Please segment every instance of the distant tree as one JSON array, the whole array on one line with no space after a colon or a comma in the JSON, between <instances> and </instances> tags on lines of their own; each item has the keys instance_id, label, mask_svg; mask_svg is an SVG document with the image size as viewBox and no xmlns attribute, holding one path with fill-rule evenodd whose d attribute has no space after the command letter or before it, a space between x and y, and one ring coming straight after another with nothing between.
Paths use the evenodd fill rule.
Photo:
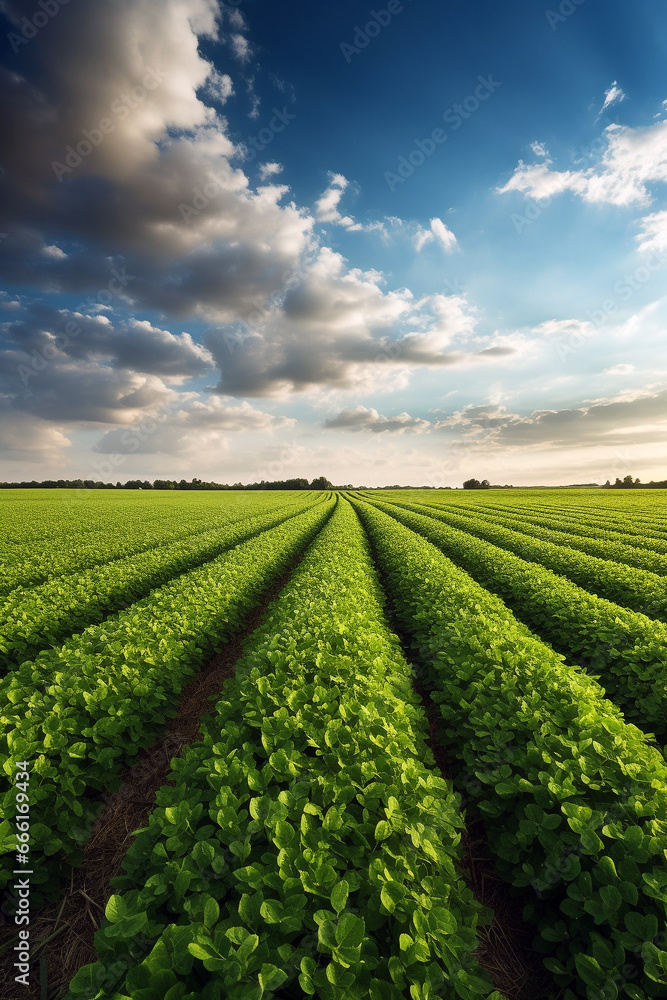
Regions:
<instances>
[{"instance_id":1,"label":"distant tree","mask_svg":"<svg viewBox=\"0 0 667 1000\"><path fill-rule=\"evenodd\" d=\"M623 480L623 484L626 486L632 486L633 484L633 477L630 475L626 475Z\"/></svg>"},{"instance_id":2,"label":"distant tree","mask_svg":"<svg viewBox=\"0 0 667 1000\"><path fill-rule=\"evenodd\" d=\"M488 479L484 479L480 484L480 488L481 488L485 489L490 488L490 482Z\"/></svg>"},{"instance_id":3,"label":"distant tree","mask_svg":"<svg viewBox=\"0 0 667 1000\"><path fill-rule=\"evenodd\" d=\"M319 490L324 490L331 489L332 485L330 481L324 476L320 476L312 480L310 484L310 489Z\"/></svg>"},{"instance_id":4,"label":"distant tree","mask_svg":"<svg viewBox=\"0 0 667 1000\"><path fill-rule=\"evenodd\" d=\"M468 480L463 483L463 488L469 490L474 489L478 489L482 486L479 480L473 478Z\"/></svg>"}]
</instances>

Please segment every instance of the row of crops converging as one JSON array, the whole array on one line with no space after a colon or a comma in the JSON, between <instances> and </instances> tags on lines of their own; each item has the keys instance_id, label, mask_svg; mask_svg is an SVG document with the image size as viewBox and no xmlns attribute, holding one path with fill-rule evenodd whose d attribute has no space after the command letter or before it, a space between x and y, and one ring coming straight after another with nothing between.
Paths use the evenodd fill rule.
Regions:
<instances>
[{"instance_id":1,"label":"row of crops converging","mask_svg":"<svg viewBox=\"0 0 667 1000\"><path fill-rule=\"evenodd\" d=\"M466 843L470 826L481 829L495 875L520 910L522 930L540 974L528 984L544 1000L667 999L667 522L652 497L634 496L629 518L616 498L572 507L517 495L470 500L429 491L239 495L226 502L174 500L168 523L158 501L145 499L141 519L114 510L105 529L100 501L58 535L58 510L32 527L36 547L24 554L2 547L9 580L0 598L2 745L6 784L0 795L0 882L13 904L18 828L27 794L12 776L28 772L30 877L33 913L62 904L103 812L130 772L175 722L182 693L265 602L260 626L248 630L232 673L203 710L198 737L177 753L142 826L125 840L121 869L108 887L93 958L65 983L48 984L48 959L35 995L51 1000L259 1000L263 998L524 1000L488 959L489 927L500 919L472 887Z\"/></svg>"}]
</instances>

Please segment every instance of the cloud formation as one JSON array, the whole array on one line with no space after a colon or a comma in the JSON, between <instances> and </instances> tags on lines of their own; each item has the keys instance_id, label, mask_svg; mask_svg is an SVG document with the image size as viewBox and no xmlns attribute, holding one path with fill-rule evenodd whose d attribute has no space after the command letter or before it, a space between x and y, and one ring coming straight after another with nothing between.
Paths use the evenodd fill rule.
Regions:
<instances>
[{"instance_id":1,"label":"cloud formation","mask_svg":"<svg viewBox=\"0 0 667 1000\"><path fill-rule=\"evenodd\" d=\"M595 400L585 405L557 410L536 410L527 415L508 412L505 407L490 405L469 405L435 424L435 429L456 433L466 447L487 450L500 447L546 449L581 447L626 446L631 440L633 444L663 441L667 427L667 387L661 386L650 389L625 393L614 398Z\"/></svg>"},{"instance_id":2,"label":"cloud formation","mask_svg":"<svg viewBox=\"0 0 667 1000\"><path fill-rule=\"evenodd\" d=\"M412 416L405 412L392 417L383 416L376 409L360 406L353 409L342 411L334 417L326 420L324 426L328 429L336 429L356 432L365 431L376 433L403 434L407 432L422 433L430 429L431 425L429 421Z\"/></svg>"},{"instance_id":3,"label":"cloud formation","mask_svg":"<svg viewBox=\"0 0 667 1000\"><path fill-rule=\"evenodd\" d=\"M627 96L619 85L617 81L613 81L612 85L606 90L604 101L599 113L598 117L606 110L614 104L623 102L627 97Z\"/></svg>"},{"instance_id":4,"label":"cloud formation","mask_svg":"<svg viewBox=\"0 0 667 1000\"><path fill-rule=\"evenodd\" d=\"M414 239L415 247L418 252L426 245L434 240L439 243L446 252L450 252L458 245L456 237L443 221L438 218L431 218L429 229L419 228Z\"/></svg>"},{"instance_id":5,"label":"cloud formation","mask_svg":"<svg viewBox=\"0 0 667 1000\"><path fill-rule=\"evenodd\" d=\"M566 191L576 193L584 202L625 206L634 205L645 206L651 202L650 185L667 182L667 120L663 119L648 127L640 128L612 125L605 130L606 148L599 163L583 170L556 171L551 169L552 161L548 158L537 164L526 164L521 160L510 180L496 191L501 194L517 191L536 199L548 199Z\"/></svg>"}]
</instances>

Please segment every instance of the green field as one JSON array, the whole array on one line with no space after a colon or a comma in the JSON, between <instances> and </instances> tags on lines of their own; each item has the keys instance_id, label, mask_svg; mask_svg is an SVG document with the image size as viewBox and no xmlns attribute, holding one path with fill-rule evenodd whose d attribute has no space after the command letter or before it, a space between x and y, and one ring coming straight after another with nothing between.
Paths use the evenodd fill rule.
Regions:
<instances>
[{"instance_id":1,"label":"green field","mask_svg":"<svg viewBox=\"0 0 667 1000\"><path fill-rule=\"evenodd\" d=\"M597 1000L667 998L667 507L663 490L564 489L187 492L40 490L4 490L0 622L3 787L0 791L0 887L5 887L1 995L76 1000L253 1000L289 998L400 1000ZM15 982L10 955L20 939L28 949L33 993ZM29 922L14 922L26 909L16 886L29 871ZM193 728L178 743L168 742L187 714ZM113 832L116 856L100 860ZM133 813L140 786L144 812Z\"/></svg>"}]
</instances>

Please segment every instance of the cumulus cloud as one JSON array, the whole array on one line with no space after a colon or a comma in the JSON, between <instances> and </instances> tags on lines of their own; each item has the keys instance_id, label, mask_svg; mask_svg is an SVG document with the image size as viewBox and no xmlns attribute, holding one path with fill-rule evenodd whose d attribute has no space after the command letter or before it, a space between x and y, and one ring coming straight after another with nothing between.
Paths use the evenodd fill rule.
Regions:
<instances>
[{"instance_id":1,"label":"cumulus cloud","mask_svg":"<svg viewBox=\"0 0 667 1000\"><path fill-rule=\"evenodd\" d=\"M418 252L427 244L435 240L440 244L445 251L450 252L458 245L456 237L452 231L438 218L432 218L430 221L430 229L424 229L420 227L414 239L415 247Z\"/></svg>"},{"instance_id":2,"label":"cumulus cloud","mask_svg":"<svg viewBox=\"0 0 667 1000\"><path fill-rule=\"evenodd\" d=\"M499 448L524 448L547 449L566 447L593 447L626 445L631 434L634 444L664 441L667 425L667 387L656 388L622 394L614 398L596 400L581 406L554 410L536 410L526 415L508 412L505 407L489 405L470 405L436 423L435 429L458 434L462 443L472 448L488 449Z\"/></svg>"},{"instance_id":3,"label":"cumulus cloud","mask_svg":"<svg viewBox=\"0 0 667 1000\"><path fill-rule=\"evenodd\" d=\"M405 412L392 417L383 416L376 409L360 406L356 408L342 411L334 417L325 421L324 428L351 431L366 431L378 433L403 434L407 432L422 433L430 429L431 425L429 421L414 417Z\"/></svg>"},{"instance_id":4,"label":"cumulus cloud","mask_svg":"<svg viewBox=\"0 0 667 1000\"><path fill-rule=\"evenodd\" d=\"M228 434L247 433L265 433L292 428L297 422L293 419L269 414L253 407L246 401L236 405L230 405L216 396L206 400L196 399L187 406L172 412L163 412L134 428L115 428L106 432L93 448L95 452L103 454L154 454L161 453L173 455L199 454L203 451L225 448Z\"/></svg>"},{"instance_id":5,"label":"cumulus cloud","mask_svg":"<svg viewBox=\"0 0 667 1000\"><path fill-rule=\"evenodd\" d=\"M509 181L496 191L501 194L516 191L537 199L548 199L569 190L590 203L604 203L622 206L649 204L651 200L650 185L667 181L667 120L661 120L648 127L636 128L611 125L605 130L606 148L599 163L584 170L574 171L559 171L551 169L552 162L549 158L537 164L526 164L521 160Z\"/></svg>"},{"instance_id":6,"label":"cumulus cloud","mask_svg":"<svg viewBox=\"0 0 667 1000\"><path fill-rule=\"evenodd\" d=\"M16 355L23 353L23 364L33 370L32 376L26 371L24 381L34 380L30 392L37 392L40 381L37 377L44 366L75 361L100 361L114 368L181 379L204 373L213 366L213 358L205 348L195 342L189 333L174 334L143 320L129 319L113 323L104 315L88 314L34 302L25 309L19 317L4 325L3 340Z\"/></svg>"},{"instance_id":7,"label":"cumulus cloud","mask_svg":"<svg viewBox=\"0 0 667 1000\"><path fill-rule=\"evenodd\" d=\"M340 173L329 173L329 184L327 188L316 202L315 207L315 215L318 221L336 224L353 231L360 231L363 227L350 216L341 214L338 207L342 197L349 184L348 180Z\"/></svg>"},{"instance_id":8,"label":"cumulus cloud","mask_svg":"<svg viewBox=\"0 0 667 1000\"><path fill-rule=\"evenodd\" d=\"M276 175L282 171L282 165L274 162L263 163L259 168L260 177L263 181L268 179L270 177Z\"/></svg>"},{"instance_id":9,"label":"cumulus cloud","mask_svg":"<svg viewBox=\"0 0 667 1000\"><path fill-rule=\"evenodd\" d=\"M212 66L206 82L205 89L205 93L222 104L226 103L228 99L234 94L233 82L229 74L221 73Z\"/></svg>"},{"instance_id":10,"label":"cumulus cloud","mask_svg":"<svg viewBox=\"0 0 667 1000\"><path fill-rule=\"evenodd\" d=\"M471 355L499 354L498 345L475 337L473 345L468 344L475 330L475 313L463 296L432 295L416 300L408 289L383 291L383 276L377 271L347 270L342 256L324 247L310 266L300 276L296 285L278 302L255 319L251 329L237 338L224 328L210 330L204 341L222 371L219 391L232 395L271 396L313 388L349 389L364 384L366 388L382 388L390 378L418 366L440 366L461 363Z\"/></svg>"},{"instance_id":11,"label":"cumulus cloud","mask_svg":"<svg viewBox=\"0 0 667 1000\"><path fill-rule=\"evenodd\" d=\"M667 249L667 210L663 210L644 217L641 221L641 227L642 231L637 237L640 244L639 249L643 251Z\"/></svg>"},{"instance_id":12,"label":"cumulus cloud","mask_svg":"<svg viewBox=\"0 0 667 1000\"><path fill-rule=\"evenodd\" d=\"M48 463L60 460L71 445L62 429L51 422L26 412L15 412L12 407L10 398L0 394L0 453L4 460L35 463Z\"/></svg>"},{"instance_id":13,"label":"cumulus cloud","mask_svg":"<svg viewBox=\"0 0 667 1000\"><path fill-rule=\"evenodd\" d=\"M292 204L281 204L288 188L267 184L254 191L240 166L244 153L227 135L225 122L201 98L213 87L220 99L229 97L229 75L215 69L198 50L201 37L220 38L220 7L212 0L120 0L112 5L90 4L75 12L65 9L49 24L50 44L39 49L39 67L26 63L26 75L5 73L0 122L6 140L1 198L9 236L0 246L0 272L8 279L55 291L84 292L107 285L110 256L121 255L135 279L129 293L136 306L184 315L195 313L222 320L249 310L255 297L274 294L285 270L296 267L311 245L312 216ZM54 236L65 233L73 248L66 258L45 257L42 248L57 245ZM27 1L7 5L17 23L33 11Z\"/></svg>"}]
</instances>

